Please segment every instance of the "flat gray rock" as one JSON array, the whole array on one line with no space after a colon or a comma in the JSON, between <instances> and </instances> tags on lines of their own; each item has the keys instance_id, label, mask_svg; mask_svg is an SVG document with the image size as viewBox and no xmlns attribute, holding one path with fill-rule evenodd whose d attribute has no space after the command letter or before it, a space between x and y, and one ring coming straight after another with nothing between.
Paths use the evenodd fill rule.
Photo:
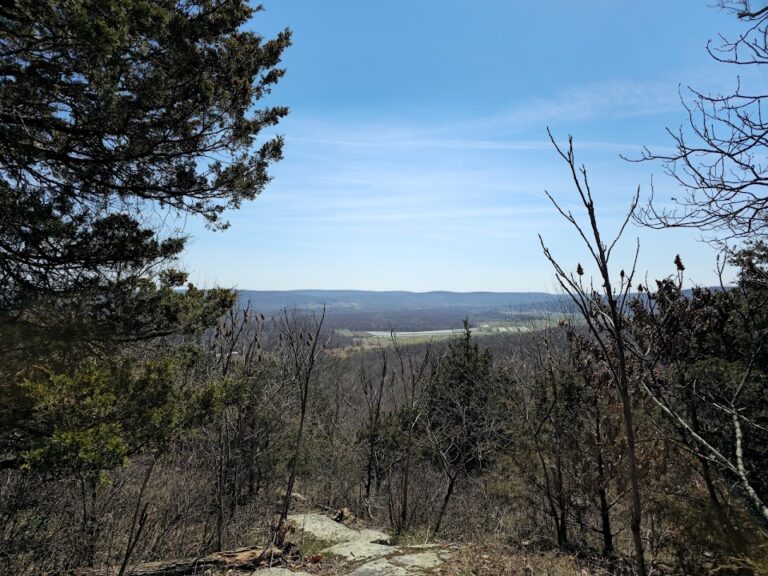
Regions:
<instances>
[{"instance_id":1,"label":"flat gray rock","mask_svg":"<svg viewBox=\"0 0 768 576\"><path fill-rule=\"evenodd\" d=\"M403 568L395 565L383 558L361 565L348 574L351 576L410 576L415 573Z\"/></svg>"},{"instance_id":2,"label":"flat gray rock","mask_svg":"<svg viewBox=\"0 0 768 576\"><path fill-rule=\"evenodd\" d=\"M267 568L252 572L250 576L312 576L305 572L293 572L285 568Z\"/></svg>"},{"instance_id":3,"label":"flat gray rock","mask_svg":"<svg viewBox=\"0 0 768 576\"><path fill-rule=\"evenodd\" d=\"M389 534L381 531L369 529L363 529L358 532L358 540L366 542L373 542L381 544L390 544L390 538Z\"/></svg>"},{"instance_id":4,"label":"flat gray rock","mask_svg":"<svg viewBox=\"0 0 768 576\"><path fill-rule=\"evenodd\" d=\"M288 521L309 534L320 540L334 543L339 542L347 542L356 540L360 533L343 525L324 515L320 514L294 514L288 516Z\"/></svg>"},{"instance_id":5,"label":"flat gray rock","mask_svg":"<svg viewBox=\"0 0 768 576\"><path fill-rule=\"evenodd\" d=\"M288 515L288 520L295 526L316 539L333 544L321 551L325 555L340 557L346 561L346 568L339 567L338 574L348 576L424 576L450 558L452 554L439 544L427 544L399 547L389 545L390 536L384 532L368 529L356 530L338 522L323 514L313 513ZM255 571L249 576L309 576L301 571L293 573L283 568Z\"/></svg>"},{"instance_id":6,"label":"flat gray rock","mask_svg":"<svg viewBox=\"0 0 768 576\"><path fill-rule=\"evenodd\" d=\"M434 568L440 565L443 561L437 553L433 552L419 552L417 553L408 554L392 557L389 559L391 563L408 568L413 568L423 570Z\"/></svg>"},{"instance_id":7,"label":"flat gray rock","mask_svg":"<svg viewBox=\"0 0 768 576\"><path fill-rule=\"evenodd\" d=\"M355 541L339 543L322 551L321 553L339 556L351 561L366 560L376 558L399 552L397 548L391 546L368 542L360 540Z\"/></svg>"},{"instance_id":8,"label":"flat gray rock","mask_svg":"<svg viewBox=\"0 0 768 576\"><path fill-rule=\"evenodd\" d=\"M321 540L334 543L359 541L364 542L375 542L381 544L389 542L390 536L382 531L367 529L357 530L348 527L322 514L290 514L287 520L304 531Z\"/></svg>"}]
</instances>

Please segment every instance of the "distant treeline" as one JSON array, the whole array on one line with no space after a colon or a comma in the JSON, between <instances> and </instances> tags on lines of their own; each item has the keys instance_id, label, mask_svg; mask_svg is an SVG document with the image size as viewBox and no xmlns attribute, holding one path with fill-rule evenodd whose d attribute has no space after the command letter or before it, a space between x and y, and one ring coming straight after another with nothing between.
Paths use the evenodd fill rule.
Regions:
<instances>
[{"instance_id":1,"label":"distant treeline","mask_svg":"<svg viewBox=\"0 0 768 576\"><path fill-rule=\"evenodd\" d=\"M385 311L447 309L470 310L525 311L544 311L559 312L568 300L564 295L535 292L459 292L439 291L422 293L402 291L319 290L265 291L243 290L239 292L240 302L250 302L255 309L265 312L279 311L285 308L295 308L303 310L322 309L320 308L365 311Z\"/></svg>"},{"instance_id":2,"label":"distant treeline","mask_svg":"<svg viewBox=\"0 0 768 576\"><path fill-rule=\"evenodd\" d=\"M560 315L572 309L571 301L561 295L541 293L509 293L475 292L468 293L440 292L419 293L403 292L337 291L308 290L304 291L242 291L238 293L240 306L247 306L268 316L278 313L285 308L308 312L319 311L326 307L326 326L330 329L348 329L354 331L418 331L460 328L466 317L473 324L484 322L506 322L525 323L553 314Z\"/></svg>"}]
</instances>

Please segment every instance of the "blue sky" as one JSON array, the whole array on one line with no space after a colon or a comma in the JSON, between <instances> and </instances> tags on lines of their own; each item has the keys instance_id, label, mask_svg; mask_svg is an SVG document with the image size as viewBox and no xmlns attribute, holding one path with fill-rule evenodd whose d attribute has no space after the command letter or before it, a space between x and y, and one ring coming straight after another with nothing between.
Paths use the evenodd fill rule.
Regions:
<instances>
[{"instance_id":1,"label":"blue sky","mask_svg":"<svg viewBox=\"0 0 768 576\"><path fill-rule=\"evenodd\" d=\"M539 232L567 270L586 263L586 250L544 197L546 189L566 206L577 206L566 167L547 140L547 125L560 140L573 133L578 159L588 166L602 224L607 232L616 228L636 187L648 193L652 175L659 200L681 194L655 164L632 164L621 160L620 154L636 156L644 144L660 152L671 145L664 129L684 123L677 90L690 86L715 92L729 91L738 71L747 82L765 82L760 72L713 63L704 49L708 40L739 29L736 18L696 0L608 1L458 0L264 0L266 11L257 15L251 26L267 37L287 26L294 31L294 44L283 58L287 73L268 101L289 106L292 112L278 130L286 139L285 160L273 168L274 181L257 200L230 214L231 228L215 234L192 222L186 229L193 236L183 261L196 283L251 289L302 289L555 291L554 276L538 245ZM616 252L616 270L627 265L637 237L641 242L640 270L651 278L672 274L674 255L680 252L692 283L714 283L715 253L695 231L651 231L634 227L627 229L624 252Z\"/></svg>"}]
</instances>

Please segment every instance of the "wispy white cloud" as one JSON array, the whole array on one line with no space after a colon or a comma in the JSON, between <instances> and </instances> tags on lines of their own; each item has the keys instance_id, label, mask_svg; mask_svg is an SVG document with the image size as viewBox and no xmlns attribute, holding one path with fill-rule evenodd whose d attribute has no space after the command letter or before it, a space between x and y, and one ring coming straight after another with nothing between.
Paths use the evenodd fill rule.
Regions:
<instances>
[{"instance_id":1,"label":"wispy white cloud","mask_svg":"<svg viewBox=\"0 0 768 576\"><path fill-rule=\"evenodd\" d=\"M573 122L580 122L597 118L624 118L656 115L679 111L680 105L677 87L674 83L658 81L652 82L641 82L622 80L615 80L570 87L556 95L518 104L498 119L513 127L525 127L533 125L546 125L552 122L566 120Z\"/></svg>"},{"instance_id":2,"label":"wispy white cloud","mask_svg":"<svg viewBox=\"0 0 768 576\"><path fill-rule=\"evenodd\" d=\"M677 84L670 82L635 82L624 79L571 87L560 92L531 100L518 102L507 109L488 114L446 120L402 118L385 121L362 119L327 122L316 119L299 118L291 121L287 139L289 147L296 147L310 154L322 154L323 146L348 150L371 148L383 151L402 150L420 151L427 150L511 151L531 152L551 150L551 144L544 133L545 126L566 123L570 125L596 120L607 121L680 112L681 108ZM621 153L640 150L648 142L627 142L600 139L579 141L580 149Z\"/></svg>"},{"instance_id":3,"label":"wispy white cloud","mask_svg":"<svg viewBox=\"0 0 768 576\"><path fill-rule=\"evenodd\" d=\"M352 133L340 134L334 139L330 137L292 136L289 141L310 144L327 145L343 147L365 147L385 149L435 149L491 151L544 151L553 149L550 140L517 140L458 138L438 138L416 133L409 138L391 138L377 127L368 127L365 132L358 127ZM639 144L603 141L584 140L578 143L581 149L613 151L620 153L632 149L641 149L645 144Z\"/></svg>"},{"instance_id":4,"label":"wispy white cloud","mask_svg":"<svg viewBox=\"0 0 768 576\"><path fill-rule=\"evenodd\" d=\"M542 268L537 233L544 232L551 247L569 256L575 249L573 239L542 191L549 190L568 208L575 200L568 172L544 134L545 125L583 122L592 140L576 141L578 157L595 170L591 175L602 223L609 229L617 227L636 185L648 176L649 167L621 162L618 154L635 154L642 148L645 132L633 132L631 119L679 109L676 85L617 81L576 87L551 96L523 102L495 114L447 120L434 117L382 120L374 115L358 118L309 118L296 114L282 127L287 135L286 160L275 168L275 180L256 203L234 214L229 238L239 238L241 248L221 248L205 267L219 266L225 275L226 264L219 252L248 261L258 254L280 273L313 280L290 280L296 285L373 286L410 287L429 280L433 287L452 286L449 274L478 279L476 288L532 287L529 271ZM244 273L243 286L259 286L256 271ZM527 271L520 279L499 269L513 263L512 269ZM381 275L392 276L382 285ZM216 249L209 243L208 255Z\"/></svg>"}]
</instances>

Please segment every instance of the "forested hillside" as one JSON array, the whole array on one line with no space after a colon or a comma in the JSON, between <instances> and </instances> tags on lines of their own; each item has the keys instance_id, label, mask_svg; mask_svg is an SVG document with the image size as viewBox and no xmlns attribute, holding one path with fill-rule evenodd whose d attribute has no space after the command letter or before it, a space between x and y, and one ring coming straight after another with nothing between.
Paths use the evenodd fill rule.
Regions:
<instances>
[{"instance_id":1,"label":"forested hillside","mask_svg":"<svg viewBox=\"0 0 768 576\"><path fill-rule=\"evenodd\" d=\"M379 292L374 291L332 290L259 291L244 290L239 293L241 299L266 312L280 311L285 308L296 308L306 310L323 308L330 309L370 311L382 311L430 310L441 309L465 311L470 310L488 310L521 312L528 311L544 311L561 312L563 304L567 300L560 294L512 292L508 293L488 292L428 292L418 293L401 291Z\"/></svg>"},{"instance_id":2,"label":"forested hillside","mask_svg":"<svg viewBox=\"0 0 768 576\"><path fill-rule=\"evenodd\" d=\"M325 291L266 292L195 287L180 266L188 236L179 222L191 219L226 235L229 215L264 191L283 152L283 138L274 131L288 112L278 101L290 30L266 39L257 32L262 9L239 0L19 0L0 6L0 564L0 574L245 574L269 564L319 575L338 573L338 559L288 521L293 511L321 511L358 526L387 530L399 547L439 542L451 560L428 574L687 574L768 575L768 253L765 162L768 146L761 94L693 95L689 125L672 132L672 146L636 159L663 166L682 189L673 207L634 195L614 235L606 233L586 168L577 161L574 140L550 142L572 184L569 196L549 196L564 229L580 245L580 261L561 261L547 243L551 230L540 237L542 253L561 289L560 294ZM649 280L633 259L621 261L615 250L630 226L692 228L711 235L720 286L696 287L687 281L685 253L666 263L668 275ZM722 1L720 7L743 24L744 34L711 51L724 64L768 64L768 7L762 2ZM364 346L339 341L341 329L394 332ZM394 330L460 329L449 338L403 339ZM527 329L482 332L475 322L516 322ZM235 566L232 553L215 565L210 554L244 548L247 560Z\"/></svg>"},{"instance_id":3,"label":"forested hillside","mask_svg":"<svg viewBox=\"0 0 768 576\"><path fill-rule=\"evenodd\" d=\"M573 308L569 298L563 295L541 293L441 292L429 292L423 293L325 290L261 291L244 290L238 292L239 306L252 306L266 315L272 315L286 309L311 313L325 310L325 326L332 330L371 331L431 331L461 328L464 318L470 318L473 323L488 322L497 324L522 325L541 319L556 317L571 312Z\"/></svg>"}]
</instances>

